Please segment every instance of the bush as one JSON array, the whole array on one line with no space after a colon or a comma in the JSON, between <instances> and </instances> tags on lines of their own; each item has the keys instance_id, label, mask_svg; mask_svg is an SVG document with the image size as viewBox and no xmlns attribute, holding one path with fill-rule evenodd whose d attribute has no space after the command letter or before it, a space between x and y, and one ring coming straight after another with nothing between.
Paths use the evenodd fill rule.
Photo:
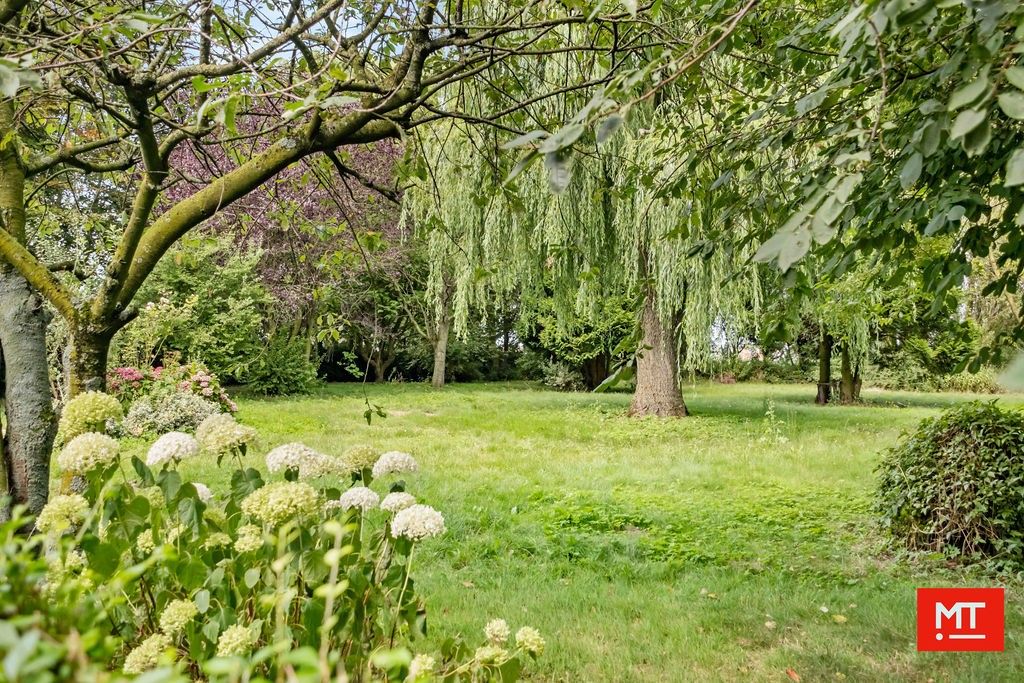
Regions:
<instances>
[{"instance_id":1,"label":"bush","mask_svg":"<svg viewBox=\"0 0 1024 683\"><path fill-rule=\"evenodd\" d=\"M158 470L135 457L123 468L116 450L62 453L58 461L83 482L79 493L54 496L36 519L36 535L18 535L25 518L0 525L0 654L6 674L16 680L94 680L96 671L111 671L108 681L152 671L149 680L366 680L405 681L459 676L476 681L514 681L526 660L541 653L544 639L526 626L512 637L507 624L499 619L486 625L487 644L473 651L458 639L445 643L437 653L412 656L412 646L425 632L424 604L410 575L414 547L445 531L443 516L404 492L404 482L417 468L410 455L359 451L361 459L329 457L299 444L284 445L267 455L267 469L283 473L283 479L267 483L262 473L241 463L254 432L222 414L191 448L152 446L146 461L162 464ZM177 456L238 463L226 491L184 481L177 470ZM339 480L349 483L340 489L329 484Z\"/></svg>"},{"instance_id":2,"label":"bush","mask_svg":"<svg viewBox=\"0 0 1024 683\"><path fill-rule=\"evenodd\" d=\"M560 391L580 391L586 388L586 384L581 373L568 365L568 364L556 361L550 361L544 365L543 377L542 382L547 386Z\"/></svg>"},{"instance_id":3,"label":"bush","mask_svg":"<svg viewBox=\"0 0 1024 683\"><path fill-rule=\"evenodd\" d=\"M318 383L318 364L310 359L305 339L291 339L281 336L276 336L271 338L264 350L245 366L243 375L250 388L258 393L266 395L283 395L309 393Z\"/></svg>"},{"instance_id":4,"label":"bush","mask_svg":"<svg viewBox=\"0 0 1024 683\"><path fill-rule=\"evenodd\" d=\"M211 415L221 413L221 408L218 404L189 392L176 392L142 398L133 403L124 420L121 427L125 434L138 437L147 434L159 434L171 431L194 431L203 420Z\"/></svg>"},{"instance_id":5,"label":"bush","mask_svg":"<svg viewBox=\"0 0 1024 683\"><path fill-rule=\"evenodd\" d=\"M879 467L877 506L883 526L899 541L911 549L935 551L968 562L991 560L999 567L1024 567L1024 439L1024 415L1016 410L1001 409L993 402L972 402L952 408L938 417L924 420L916 432L903 438L899 444L888 452Z\"/></svg>"},{"instance_id":6,"label":"bush","mask_svg":"<svg viewBox=\"0 0 1024 683\"><path fill-rule=\"evenodd\" d=\"M109 392L125 406L130 406L143 398L149 398L158 403L168 396L177 393L190 393L218 405L220 410L233 413L237 410L237 406L224 390L217 376L209 371L204 364L197 362L181 364L176 354L167 354L164 366L138 368L129 366L118 367L107 373L107 385Z\"/></svg>"}]
</instances>

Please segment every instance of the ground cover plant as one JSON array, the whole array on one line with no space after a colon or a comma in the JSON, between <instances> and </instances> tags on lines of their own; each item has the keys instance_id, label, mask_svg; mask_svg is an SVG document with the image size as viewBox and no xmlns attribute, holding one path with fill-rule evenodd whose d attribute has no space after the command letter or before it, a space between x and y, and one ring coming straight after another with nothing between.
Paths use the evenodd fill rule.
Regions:
<instances>
[{"instance_id":1,"label":"ground cover plant","mask_svg":"<svg viewBox=\"0 0 1024 683\"><path fill-rule=\"evenodd\" d=\"M808 386L700 384L687 387L694 416L681 421L627 419L628 394L564 394L524 384L467 385L434 392L422 385L333 385L305 399L239 400L241 420L257 426L267 444L298 440L320 449L339 439L378 443L381 448L415 451L422 466L416 487L444 513L449 532L417 556L416 580L429 612L428 641L438 644L457 633L477 633L481 614L534 624L548 638L546 653L528 673L530 680L579 681L787 680L787 669L806 680L1010 680L1024 665L1020 648L1024 609L1020 579L947 564L940 556L907 557L890 547L871 508L880 453L921 420L967 398L961 395L864 391L865 404L854 407L816 407L807 401ZM1007 648L1001 655L914 652L914 590L917 586L974 584L1007 586ZM198 462L182 464L183 476L224 486L226 474ZM364 391L389 414L366 424ZM1008 394L999 403L1019 406L1022 398ZM260 448L248 458L258 463Z\"/></svg>"}]
</instances>

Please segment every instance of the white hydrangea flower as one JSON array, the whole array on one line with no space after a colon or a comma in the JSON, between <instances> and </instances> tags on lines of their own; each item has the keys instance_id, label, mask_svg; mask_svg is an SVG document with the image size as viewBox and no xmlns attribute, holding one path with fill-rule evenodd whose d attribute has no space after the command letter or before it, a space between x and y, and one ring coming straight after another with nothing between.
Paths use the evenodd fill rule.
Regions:
<instances>
[{"instance_id":1,"label":"white hydrangea flower","mask_svg":"<svg viewBox=\"0 0 1024 683\"><path fill-rule=\"evenodd\" d=\"M52 497L40 512L36 520L36 529L43 533L60 534L82 522L89 509L89 504L83 496L76 494L69 495L59 495Z\"/></svg>"},{"instance_id":2,"label":"white hydrangea flower","mask_svg":"<svg viewBox=\"0 0 1024 683\"><path fill-rule=\"evenodd\" d=\"M397 473L415 472L419 469L416 461L410 454L398 451L390 451L381 455L372 468L372 473L374 478L379 478L388 474Z\"/></svg>"},{"instance_id":3,"label":"white hydrangea flower","mask_svg":"<svg viewBox=\"0 0 1024 683\"><path fill-rule=\"evenodd\" d=\"M426 680L433 671L436 665L435 658L429 655L423 654L417 654L413 659L410 665L407 681L414 682L422 680Z\"/></svg>"},{"instance_id":4,"label":"white hydrangea flower","mask_svg":"<svg viewBox=\"0 0 1024 683\"><path fill-rule=\"evenodd\" d=\"M209 416L200 423L196 431L196 438L203 449L211 453L218 454L228 453L253 441L257 435L255 430L239 423L229 413L218 413Z\"/></svg>"},{"instance_id":5,"label":"white hydrangea flower","mask_svg":"<svg viewBox=\"0 0 1024 683\"><path fill-rule=\"evenodd\" d=\"M197 606L190 600L185 600L177 599L168 603L161 614L159 620L159 624L162 631L169 636L173 636L184 630L185 626L199 613Z\"/></svg>"},{"instance_id":6,"label":"white hydrangea flower","mask_svg":"<svg viewBox=\"0 0 1024 683\"><path fill-rule=\"evenodd\" d=\"M486 624L484 631L485 636L490 643L494 645L501 645L507 642L511 634L510 628L504 619L494 619Z\"/></svg>"},{"instance_id":7,"label":"white hydrangea flower","mask_svg":"<svg viewBox=\"0 0 1024 683\"><path fill-rule=\"evenodd\" d=\"M232 541L229 535L223 532L214 532L207 537L202 546L207 549L213 549L232 545Z\"/></svg>"},{"instance_id":8,"label":"white hydrangea flower","mask_svg":"<svg viewBox=\"0 0 1024 683\"><path fill-rule=\"evenodd\" d=\"M357 508L365 512L377 507L380 502L379 494L364 486L351 487L343 493L338 500L339 506L345 510Z\"/></svg>"},{"instance_id":9,"label":"white hydrangea flower","mask_svg":"<svg viewBox=\"0 0 1024 683\"><path fill-rule=\"evenodd\" d=\"M413 541L417 541L443 534L446 529L443 515L432 507L420 504L416 504L398 512L392 521L391 527L393 536L407 538Z\"/></svg>"},{"instance_id":10,"label":"white hydrangea flower","mask_svg":"<svg viewBox=\"0 0 1024 683\"><path fill-rule=\"evenodd\" d=\"M136 547L142 554L149 555L155 550L155 543L152 528L147 528L139 534L136 540Z\"/></svg>"},{"instance_id":11,"label":"white hydrangea flower","mask_svg":"<svg viewBox=\"0 0 1024 683\"><path fill-rule=\"evenodd\" d=\"M249 524L243 526L238 529L238 537L234 544L234 549L239 553L245 553L254 551L260 549L264 544L262 529L258 526Z\"/></svg>"},{"instance_id":12,"label":"white hydrangea flower","mask_svg":"<svg viewBox=\"0 0 1024 683\"><path fill-rule=\"evenodd\" d=\"M343 466L347 471L354 472L360 472L366 469L372 468L376 462L378 457L376 450L367 445L353 445L344 452L341 458Z\"/></svg>"},{"instance_id":13,"label":"white hydrangea flower","mask_svg":"<svg viewBox=\"0 0 1024 683\"><path fill-rule=\"evenodd\" d=\"M330 473L336 469L331 458L301 443L287 443L272 449L266 456L265 461L269 472L274 473L296 470L301 478L305 479L324 475Z\"/></svg>"},{"instance_id":14,"label":"white hydrangea flower","mask_svg":"<svg viewBox=\"0 0 1024 683\"><path fill-rule=\"evenodd\" d=\"M117 423L123 419L123 410L118 400L112 396L99 391L88 391L75 396L64 406L59 423L59 433L66 439L70 439L84 433L105 430L109 422Z\"/></svg>"},{"instance_id":15,"label":"white hydrangea flower","mask_svg":"<svg viewBox=\"0 0 1024 683\"><path fill-rule=\"evenodd\" d=\"M213 493L209 487L202 483L196 482L192 482L192 484L195 489L200 500L204 503L209 504L213 499Z\"/></svg>"},{"instance_id":16,"label":"white hydrangea flower","mask_svg":"<svg viewBox=\"0 0 1024 683\"><path fill-rule=\"evenodd\" d=\"M87 432L74 438L66 444L57 458L58 464L63 471L75 474L84 474L96 468L112 464L117 460L119 453L119 445L116 440L103 434L92 432Z\"/></svg>"},{"instance_id":17,"label":"white hydrangea flower","mask_svg":"<svg viewBox=\"0 0 1024 683\"><path fill-rule=\"evenodd\" d=\"M290 519L303 517L320 508L320 500L317 491L304 482L291 482L285 481L272 483L258 489L247 496L241 503L241 509L248 516L273 526L277 526Z\"/></svg>"},{"instance_id":18,"label":"white hydrangea flower","mask_svg":"<svg viewBox=\"0 0 1024 683\"><path fill-rule=\"evenodd\" d=\"M508 658L508 650L494 645L486 645L478 648L475 652L474 658L481 663L486 664L492 664L499 665L505 662Z\"/></svg>"},{"instance_id":19,"label":"white hydrangea flower","mask_svg":"<svg viewBox=\"0 0 1024 683\"><path fill-rule=\"evenodd\" d=\"M169 432L159 437L152 445L147 453L146 464L152 467L165 464L174 463L197 456L200 450L199 442L191 435L181 432Z\"/></svg>"},{"instance_id":20,"label":"white hydrangea flower","mask_svg":"<svg viewBox=\"0 0 1024 683\"><path fill-rule=\"evenodd\" d=\"M172 648L172 642L170 637L162 633L156 633L147 638L127 655L123 668L124 672L130 674L140 674L154 668L158 663L161 655Z\"/></svg>"},{"instance_id":21,"label":"white hydrangea flower","mask_svg":"<svg viewBox=\"0 0 1024 683\"><path fill-rule=\"evenodd\" d=\"M416 498L411 494L404 492L393 492L386 495L380 504L380 508L393 514L412 506L416 503Z\"/></svg>"},{"instance_id":22,"label":"white hydrangea flower","mask_svg":"<svg viewBox=\"0 0 1024 683\"><path fill-rule=\"evenodd\" d=\"M254 635L251 628L238 624L229 627L221 633L218 642L216 655L220 657L243 656L248 654L257 640Z\"/></svg>"},{"instance_id":23,"label":"white hydrangea flower","mask_svg":"<svg viewBox=\"0 0 1024 683\"><path fill-rule=\"evenodd\" d=\"M538 655L542 654L545 646L545 641L538 630L528 626L524 626L517 631L515 637L516 644L528 652Z\"/></svg>"}]
</instances>

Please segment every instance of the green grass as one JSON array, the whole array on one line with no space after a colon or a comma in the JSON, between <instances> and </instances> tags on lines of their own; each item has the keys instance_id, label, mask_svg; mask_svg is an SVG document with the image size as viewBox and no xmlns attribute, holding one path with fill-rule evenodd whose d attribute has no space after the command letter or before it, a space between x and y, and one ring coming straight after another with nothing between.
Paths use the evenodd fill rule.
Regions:
<instances>
[{"instance_id":1,"label":"green grass","mask_svg":"<svg viewBox=\"0 0 1024 683\"><path fill-rule=\"evenodd\" d=\"M788 681L787 668L806 680L1019 681L1024 667L1024 601L1019 581L1008 583L1006 653L916 653L914 587L936 585L994 585L994 578L952 570L935 561L898 559L887 552L871 521L873 469L881 452L918 421L964 396L866 392L868 406L816 408L811 387L701 384L685 388L693 417L670 421L626 419L627 395L560 394L521 385L458 385L438 392L421 385L367 386L368 397L390 413L367 426L361 385L334 385L307 399L241 400L240 419L261 429L263 448L250 456L257 463L266 448L293 439L334 454L359 441L415 454L422 468L411 484L412 493L445 512L449 533L426 544L414 571L428 608L431 646L458 632L477 634L487 619L502 616L513 626L533 624L548 637L548 651L530 671L537 681ZM202 465L186 464L184 472L224 487L227 470L197 471ZM764 416L769 397L781 422L773 432Z\"/></svg>"}]
</instances>

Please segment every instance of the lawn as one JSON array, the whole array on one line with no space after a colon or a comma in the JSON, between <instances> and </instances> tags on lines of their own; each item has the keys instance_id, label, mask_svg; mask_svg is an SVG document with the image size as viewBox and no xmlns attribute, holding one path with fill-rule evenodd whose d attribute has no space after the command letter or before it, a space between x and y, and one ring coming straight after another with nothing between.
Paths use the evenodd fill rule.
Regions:
<instances>
[{"instance_id":1,"label":"lawn","mask_svg":"<svg viewBox=\"0 0 1024 683\"><path fill-rule=\"evenodd\" d=\"M422 385L333 385L305 399L241 400L240 419L259 428L264 444L249 457L256 463L268 447L296 439L333 454L356 442L412 452L422 465L409 489L445 513L449 531L443 538L426 543L414 573L427 600L431 647L456 632L476 633L490 617L538 627L548 639L548 651L529 673L537 681L789 681L794 675L805 681L1011 681L1024 676L1024 602L1020 581L1008 582L1006 652L997 654L917 654L914 645L915 586L996 584L995 578L951 570L937 560L909 562L887 553L870 515L874 468L881 451L895 442L902 431L964 396L865 392L867 406L816 408L813 387L699 384L685 389L694 417L671 421L626 419L629 395L558 394L524 385L453 385L439 392ZM226 473L193 462L182 465L183 473L224 489ZM367 425L363 417L366 397L389 413ZM770 404L776 419L765 418Z\"/></svg>"}]
</instances>

